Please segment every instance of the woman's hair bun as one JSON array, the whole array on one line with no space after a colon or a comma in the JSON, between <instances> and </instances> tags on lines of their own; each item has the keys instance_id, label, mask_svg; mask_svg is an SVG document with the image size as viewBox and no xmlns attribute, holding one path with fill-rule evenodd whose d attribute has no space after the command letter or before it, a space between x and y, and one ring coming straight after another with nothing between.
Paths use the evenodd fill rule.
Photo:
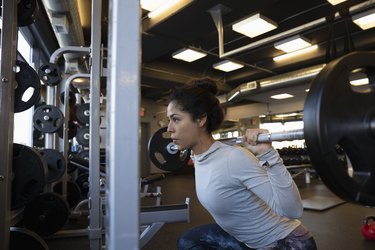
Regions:
<instances>
[{"instance_id":1,"label":"woman's hair bun","mask_svg":"<svg viewBox=\"0 0 375 250\"><path fill-rule=\"evenodd\" d=\"M196 87L198 87L206 90L210 92L214 95L215 95L218 93L218 89L217 84L213 79L207 78L202 78L200 79L195 79L190 82L190 84Z\"/></svg>"}]
</instances>

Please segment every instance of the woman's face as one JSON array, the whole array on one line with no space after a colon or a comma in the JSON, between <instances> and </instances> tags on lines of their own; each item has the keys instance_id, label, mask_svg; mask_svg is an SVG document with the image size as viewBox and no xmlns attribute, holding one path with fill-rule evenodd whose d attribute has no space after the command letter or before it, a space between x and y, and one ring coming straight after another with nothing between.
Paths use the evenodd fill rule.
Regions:
<instances>
[{"instance_id":1,"label":"woman's face","mask_svg":"<svg viewBox=\"0 0 375 250\"><path fill-rule=\"evenodd\" d=\"M193 121L189 113L181 110L177 104L173 101L169 103L167 110L167 116L169 117L168 132L170 132L172 141L178 146L179 150L192 149L194 148L198 141L200 136L199 133L200 133L199 124L197 121Z\"/></svg>"}]
</instances>

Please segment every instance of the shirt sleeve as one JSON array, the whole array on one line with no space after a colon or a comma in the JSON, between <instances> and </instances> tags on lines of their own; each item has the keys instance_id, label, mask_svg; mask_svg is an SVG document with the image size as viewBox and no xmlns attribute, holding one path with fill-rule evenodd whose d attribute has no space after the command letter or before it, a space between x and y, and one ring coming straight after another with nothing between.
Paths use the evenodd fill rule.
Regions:
<instances>
[{"instance_id":1,"label":"shirt sleeve","mask_svg":"<svg viewBox=\"0 0 375 250\"><path fill-rule=\"evenodd\" d=\"M238 159L241 162L237 162L233 166L233 173L245 187L255 194L260 198L279 215L294 219L302 217L303 207L299 191L289 172L288 172L276 149L271 149L257 158L249 152L245 154L249 157L234 157L236 162Z\"/></svg>"}]
</instances>

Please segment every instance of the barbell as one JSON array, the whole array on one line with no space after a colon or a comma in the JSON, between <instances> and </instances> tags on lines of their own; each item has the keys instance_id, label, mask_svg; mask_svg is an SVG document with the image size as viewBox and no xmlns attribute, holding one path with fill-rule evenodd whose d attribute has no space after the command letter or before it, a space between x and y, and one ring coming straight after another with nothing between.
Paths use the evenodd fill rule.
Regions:
<instances>
[{"instance_id":1,"label":"barbell","mask_svg":"<svg viewBox=\"0 0 375 250\"><path fill-rule=\"evenodd\" d=\"M375 52L352 52L327 64L312 81L304 106L303 130L264 134L259 135L258 142L305 139L307 150L313 166L327 187L337 195L345 200L366 205L375 206L375 88ZM189 158L189 150L180 152L171 139L166 136L167 128L162 128L149 140L149 156L154 165L164 170L171 171L176 170L188 162ZM366 75L369 81L367 85L355 88L350 83L353 73ZM223 140L224 143L237 144L242 142L242 138ZM338 148L344 152L346 160L342 161L342 154L338 154Z\"/></svg>"}]
</instances>

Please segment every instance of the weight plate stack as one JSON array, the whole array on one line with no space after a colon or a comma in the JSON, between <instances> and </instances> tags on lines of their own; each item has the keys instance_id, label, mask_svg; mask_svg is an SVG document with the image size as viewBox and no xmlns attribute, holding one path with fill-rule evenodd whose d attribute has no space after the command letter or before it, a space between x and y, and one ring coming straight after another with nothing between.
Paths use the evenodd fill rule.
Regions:
<instances>
[{"instance_id":1,"label":"weight plate stack","mask_svg":"<svg viewBox=\"0 0 375 250\"><path fill-rule=\"evenodd\" d=\"M13 166L12 170L14 176L12 182L11 209L14 210L21 208L28 202L43 192L43 190L45 183L45 177L47 170L47 164L44 160L42 156L34 149L24 145L18 144L13 144Z\"/></svg>"}]
</instances>

